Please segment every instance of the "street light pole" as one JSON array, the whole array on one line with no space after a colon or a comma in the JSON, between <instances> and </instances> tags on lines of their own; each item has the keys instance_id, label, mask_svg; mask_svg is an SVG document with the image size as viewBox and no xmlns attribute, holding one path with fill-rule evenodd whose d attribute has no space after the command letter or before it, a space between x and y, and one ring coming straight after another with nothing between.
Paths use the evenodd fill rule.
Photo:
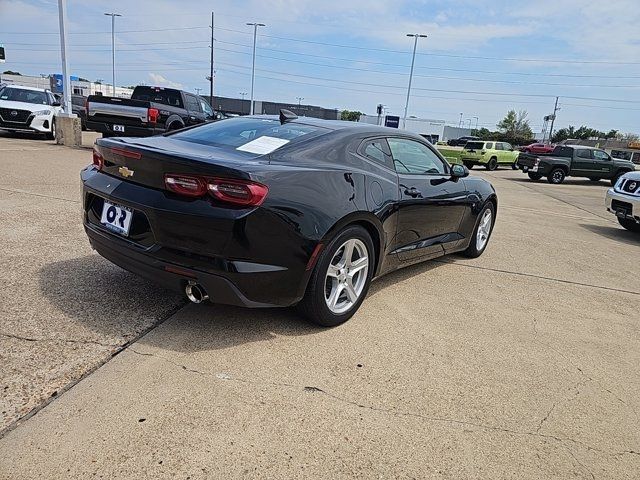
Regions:
<instances>
[{"instance_id":1,"label":"street light pole","mask_svg":"<svg viewBox=\"0 0 640 480\"><path fill-rule=\"evenodd\" d=\"M301 101L304 100L304 97L296 97L296 98L298 101L298 114L300 114L301 106Z\"/></svg>"},{"instance_id":2,"label":"street light pole","mask_svg":"<svg viewBox=\"0 0 640 480\"><path fill-rule=\"evenodd\" d=\"M112 48L112 83L113 81L112 90L112 95L115 96L116 92L115 68L115 37L114 33L115 29L115 17L119 17L123 15L115 13L103 13L107 16L111 16L111 26Z\"/></svg>"},{"instance_id":3,"label":"street light pole","mask_svg":"<svg viewBox=\"0 0 640 480\"><path fill-rule=\"evenodd\" d=\"M478 125L479 117L477 116L475 116L473 117L476 121L475 125L477 126L475 128L476 132L476 136L478 132Z\"/></svg>"},{"instance_id":4,"label":"street light pole","mask_svg":"<svg viewBox=\"0 0 640 480\"><path fill-rule=\"evenodd\" d=\"M66 0L58 0L59 17L60 37L63 83L63 97L64 111L63 116L73 116L71 102L71 83L68 70L67 47L67 38L66 25L67 21L66 4Z\"/></svg>"},{"instance_id":5,"label":"street light pole","mask_svg":"<svg viewBox=\"0 0 640 480\"><path fill-rule=\"evenodd\" d=\"M254 91L255 69L256 45L257 32L257 28L261 26L266 26L265 24L259 23L246 23L246 25L254 27L253 42L252 68L251 79L250 109L250 115L254 115Z\"/></svg>"},{"instance_id":6,"label":"street light pole","mask_svg":"<svg viewBox=\"0 0 640 480\"><path fill-rule=\"evenodd\" d=\"M462 126L462 122L463 114L462 112L460 113L459 128Z\"/></svg>"},{"instance_id":7,"label":"street light pole","mask_svg":"<svg viewBox=\"0 0 640 480\"><path fill-rule=\"evenodd\" d=\"M403 129L406 128L406 121L410 96L412 80L416 53L418 38L426 38L428 35L419 34L407 34L407 37L414 37L414 43L410 73L406 100L403 119Z\"/></svg>"}]
</instances>

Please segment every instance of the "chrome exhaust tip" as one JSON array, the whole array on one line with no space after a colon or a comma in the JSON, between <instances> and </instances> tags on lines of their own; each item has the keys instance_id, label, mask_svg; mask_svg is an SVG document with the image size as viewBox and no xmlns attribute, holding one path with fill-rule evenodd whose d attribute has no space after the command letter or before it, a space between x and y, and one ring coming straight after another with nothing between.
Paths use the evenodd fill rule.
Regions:
<instances>
[{"instance_id":1,"label":"chrome exhaust tip","mask_svg":"<svg viewBox=\"0 0 640 480\"><path fill-rule=\"evenodd\" d=\"M209 296L201 285L190 281L185 288L185 293L187 297L192 303L199 304L208 300Z\"/></svg>"}]
</instances>

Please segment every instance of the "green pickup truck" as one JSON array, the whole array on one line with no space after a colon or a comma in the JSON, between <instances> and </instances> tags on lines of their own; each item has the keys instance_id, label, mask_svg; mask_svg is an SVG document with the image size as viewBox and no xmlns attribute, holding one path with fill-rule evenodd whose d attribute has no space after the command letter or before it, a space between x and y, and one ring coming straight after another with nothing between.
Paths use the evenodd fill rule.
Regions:
<instances>
[{"instance_id":1,"label":"green pickup truck","mask_svg":"<svg viewBox=\"0 0 640 480\"><path fill-rule=\"evenodd\" d=\"M494 170L500 165L508 165L515 169L517 160L520 152L515 150L509 143L494 141L470 141L466 143L460 156L461 161L468 169L472 169L476 165L483 165L488 170Z\"/></svg>"},{"instance_id":2,"label":"green pickup truck","mask_svg":"<svg viewBox=\"0 0 640 480\"><path fill-rule=\"evenodd\" d=\"M517 167L527 174L531 180L539 180L545 176L548 182L554 184L561 184L567 176L584 177L594 182L604 179L610 180L613 186L619 177L625 173L635 170L635 165L630 161L613 158L603 150L591 147L576 145L557 145L552 153L534 155L522 153L517 162Z\"/></svg>"}]
</instances>

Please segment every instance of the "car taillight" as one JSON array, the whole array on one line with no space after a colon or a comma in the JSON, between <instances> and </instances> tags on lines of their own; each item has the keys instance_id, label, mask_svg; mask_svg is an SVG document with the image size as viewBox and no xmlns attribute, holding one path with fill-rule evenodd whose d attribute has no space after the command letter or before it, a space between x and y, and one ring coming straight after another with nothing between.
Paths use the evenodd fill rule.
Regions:
<instances>
[{"instance_id":1,"label":"car taillight","mask_svg":"<svg viewBox=\"0 0 640 480\"><path fill-rule=\"evenodd\" d=\"M98 170L102 170L102 169L104 165L104 158L94 147L93 152L93 164Z\"/></svg>"},{"instance_id":2,"label":"car taillight","mask_svg":"<svg viewBox=\"0 0 640 480\"><path fill-rule=\"evenodd\" d=\"M156 123L158 119L159 115L159 110L155 108L149 108L148 111L148 122L151 123Z\"/></svg>"},{"instance_id":3,"label":"car taillight","mask_svg":"<svg viewBox=\"0 0 640 480\"><path fill-rule=\"evenodd\" d=\"M242 181L214 178L207 181L207 188L209 193L220 200L240 205L246 205L257 206L262 204L268 192L268 188L264 185L257 183L246 181Z\"/></svg>"},{"instance_id":4,"label":"car taillight","mask_svg":"<svg viewBox=\"0 0 640 480\"><path fill-rule=\"evenodd\" d=\"M192 197L199 197L203 196L207 193L216 199L237 205L250 206L260 206L264 201L268 192L268 188L264 185L251 181L231 179L202 177L190 175L172 174L165 174L165 184L168 190L172 191L179 194Z\"/></svg>"},{"instance_id":5,"label":"car taillight","mask_svg":"<svg viewBox=\"0 0 640 480\"><path fill-rule=\"evenodd\" d=\"M165 184L168 189L179 194L192 197L199 197L205 195L207 191L207 186L203 179L193 176L168 174L165 177Z\"/></svg>"}]
</instances>

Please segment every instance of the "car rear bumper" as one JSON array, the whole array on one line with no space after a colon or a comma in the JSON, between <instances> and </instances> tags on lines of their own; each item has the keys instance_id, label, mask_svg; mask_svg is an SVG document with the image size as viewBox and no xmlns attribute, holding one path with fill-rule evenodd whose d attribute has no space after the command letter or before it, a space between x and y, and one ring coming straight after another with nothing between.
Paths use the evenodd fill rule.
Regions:
<instances>
[{"instance_id":1,"label":"car rear bumper","mask_svg":"<svg viewBox=\"0 0 640 480\"><path fill-rule=\"evenodd\" d=\"M113 125L118 124L116 120L113 124L105 122L86 119L85 122L86 128L98 132L108 134L112 136L135 137L146 137L165 133L165 130L161 128L144 126L136 126L124 125L125 131L123 132L115 132L113 129Z\"/></svg>"},{"instance_id":2,"label":"car rear bumper","mask_svg":"<svg viewBox=\"0 0 640 480\"><path fill-rule=\"evenodd\" d=\"M171 289L183 292L188 282L195 282L203 286L212 302L249 307L289 306L298 303L304 294L309 276L306 266L314 245L295 235L291 226L258 209L253 211L217 208L205 200L185 200L172 197L165 192L134 184L99 172L90 167L82 171L83 191L83 223L92 247L102 256L125 269ZM100 214L105 200L130 209L133 213L129 235L125 236L110 231L100 223Z\"/></svg>"},{"instance_id":3,"label":"car rear bumper","mask_svg":"<svg viewBox=\"0 0 640 480\"><path fill-rule=\"evenodd\" d=\"M640 197L633 195L629 195L615 191L614 188L609 188L605 198L605 203L607 211L621 218L634 221L640 224Z\"/></svg>"}]
</instances>

